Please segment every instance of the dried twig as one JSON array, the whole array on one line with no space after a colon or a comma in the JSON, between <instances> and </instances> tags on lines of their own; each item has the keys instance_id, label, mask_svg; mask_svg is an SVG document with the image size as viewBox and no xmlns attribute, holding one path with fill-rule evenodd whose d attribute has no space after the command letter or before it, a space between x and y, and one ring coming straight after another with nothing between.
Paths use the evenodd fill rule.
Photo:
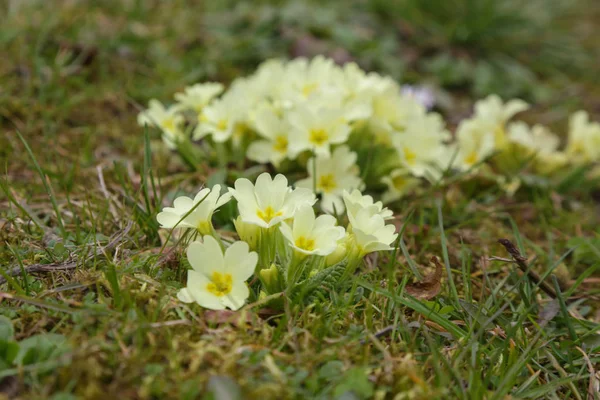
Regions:
<instances>
[{"instance_id":1,"label":"dried twig","mask_svg":"<svg viewBox=\"0 0 600 400\"><path fill-rule=\"evenodd\" d=\"M530 269L527 264L527 260L510 240L506 239L499 239L498 242L504 246L511 256L515 262L523 272L529 276L531 280L543 290L548 295L553 298L557 298L558 296L554 288L548 283L542 280L537 273L531 270Z\"/></svg>"},{"instance_id":2,"label":"dried twig","mask_svg":"<svg viewBox=\"0 0 600 400\"><path fill-rule=\"evenodd\" d=\"M7 270L5 274L12 277L21 274L22 270L24 269L26 273L61 271L71 270L76 268L78 264L78 260L74 259L70 259L69 261L63 263L43 264L36 264L25 266L26 267L17 266ZM106 251L110 250L118 245L123 237L127 235L132 226L132 222L129 222L127 226L121 231L112 236L108 244L100 248L83 260L85 262L97 256L103 255ZM4 276L0 276L0 285L8 282Z\"/></svg>"}]
</instances>

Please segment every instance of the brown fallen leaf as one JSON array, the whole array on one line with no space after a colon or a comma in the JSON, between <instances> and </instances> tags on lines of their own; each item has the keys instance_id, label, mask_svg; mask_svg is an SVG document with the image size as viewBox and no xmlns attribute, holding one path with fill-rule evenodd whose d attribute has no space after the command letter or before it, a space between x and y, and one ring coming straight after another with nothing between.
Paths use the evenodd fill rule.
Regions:
<instances>
[{"instance_id":1,"label":"brown fallen leaf","mask_svg":"<svg viewBox=\"0 0 600 400\"><path fill-rule=\"evenodd\" d=\"M443 267L437 257L431 257L431 262L436 266L435 271L426 276L423 280L406 286L405 289L406 293L416 298L429 300L439 294L441 287L441 279L443 271Z\"/></svg>"}]
</instances>

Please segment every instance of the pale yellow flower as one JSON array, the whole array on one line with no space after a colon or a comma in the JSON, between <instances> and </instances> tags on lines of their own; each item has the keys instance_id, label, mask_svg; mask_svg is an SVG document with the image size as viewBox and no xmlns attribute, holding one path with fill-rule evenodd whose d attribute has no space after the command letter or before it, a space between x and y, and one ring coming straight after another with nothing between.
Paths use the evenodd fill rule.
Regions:
<instances>
[{"instance_id":1,"label":"pale yellow flower","mask_svg":"<svg viewBox=\"0 0 600 400\"><path fill-rule=\"evenodd\" d=\"M312 206L306 205L298 209L291 225L281 223L280 230L291 246L295 251L305 255L312 255L327 256L335 251L338 243L345 235L345 231L343 227L337 226L337 222L336 218L330 215L321 215L315 218L315 214Z\"/></svg>"},{"instance_id":2,"label":"pale yellow flower","mask_svg":"<svg viewBox=\"0 0 600 400\"><path fill-rule=\"evenodd\" d=\"M359 176L359 172L356 162L357 157L356 153L350 151L349 147L344 145L335 149L331 157L318 156L315 163L314 158L309 159L307 166L307 170L309 177L298 181L296 185L301 188L314 189L316 183L316 193L322 194L321 207L326 212L331 213L335 212L340 213L344 211L344 204L342 198L343 190L362 189L363 183ZM316 177L314 174L316 167Z\"/></svg>"},{"instance_id":3,"label":"pale yellow flower","mask_svg":"<svg viewBox=\"0 0 600 400\"><path fill-rule=\"evenodd\" d=\"M174 201L174 207L166 207L157 215L157 219L163 228L189 228L196 229L203 235L211 234L213 230L212 221L213 212L229 201L231 197L230 193L221 194L221 186L217 184L212 189L206 188L202 189L193 199L185 196L178 197Z\"/></svg>"},{"instance_id":4,"label":"pale yellow flower","mask_svg":"<svg viewBox=\"0 0 600 400\"><path fill-rule=\"evenodd\" d=\"M179 291L177 297L183 302L189 303L195 302L205 308L220 310L227 308L236 310L242 307L249 295L249 290L245 282L254 272L258 259L257 253L249 251L248 245L244 242L235 242L223 252L218 242L211 236L206 235L201 242L192 242L187 251L187 258L193 269L188 271L187 286Z\"/></svg>"},{"instance_id":5,"label":"pale yellow flower","mask_svg":"<svg viewBox=\"0 0 600 400\"><path fill-rule=\"evenodd\" d=\"M312 205L317 201L313 191L303 188L290 189L286 176L279 174L273 179L268 173L263 173L257 179L255 185L247 179L243 178L237 179L234 184L234 188L228 189L233 196L237 200L239 213L243 222L256 225L263 228L269 228L278 224L282 221L294 217L297 209L304 205Z\"/></svg>"}]
</instances>

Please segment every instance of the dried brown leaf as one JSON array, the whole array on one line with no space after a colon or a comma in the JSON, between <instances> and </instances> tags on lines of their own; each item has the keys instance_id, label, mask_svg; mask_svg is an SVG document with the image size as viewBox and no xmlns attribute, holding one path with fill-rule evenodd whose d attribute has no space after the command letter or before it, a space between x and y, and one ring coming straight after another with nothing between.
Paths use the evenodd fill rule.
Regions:
<instances>
[{"instance_id":1,"label":"dried brown leaf","mask_svg":"<svg viewBox=\"0 0 600 400\"><path fill-rule=\"evenodd\" d=\"M443 271L443 267L437 257L432 257L431 261L435 266L435 271L426 276L423 280L406 286L405 291L412 296L421 299L429 300L439 294L441 289L441 279Z\"/></svg>"}]
</instances>

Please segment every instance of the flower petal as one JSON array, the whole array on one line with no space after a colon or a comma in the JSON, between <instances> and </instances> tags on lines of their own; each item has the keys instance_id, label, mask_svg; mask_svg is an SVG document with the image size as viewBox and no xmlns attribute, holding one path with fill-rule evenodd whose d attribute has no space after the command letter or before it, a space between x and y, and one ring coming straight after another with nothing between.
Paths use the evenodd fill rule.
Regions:
<instances>
[{"instance_id":1,"label":"flower petal","mask_svg":"<svg viewBox=\"0 0 600 400\"><path fill-rule=\"evenodd\" d=\"M198 242L194 242L189 245L187 252L187 257L190 264L194 270L208 277L215 271L218 272L223 272L224 268L223 254L217 241L211 236L207 235L203 237L204 243Z\"/></svg>"},{"instance_id":2,"label":"flower petal","mask_svg":"<svg viewBox=\"0 0 600 400\"><path fill-rule=\"evenodd\" d=\"M225 268L225 272L230 273L232 276L234 281L246 281L254 272L258 259L258 255L254 252L250 252L248 244L242 241L237 241L226 249L224 258Z\"/></svg>"}]
</instances>

